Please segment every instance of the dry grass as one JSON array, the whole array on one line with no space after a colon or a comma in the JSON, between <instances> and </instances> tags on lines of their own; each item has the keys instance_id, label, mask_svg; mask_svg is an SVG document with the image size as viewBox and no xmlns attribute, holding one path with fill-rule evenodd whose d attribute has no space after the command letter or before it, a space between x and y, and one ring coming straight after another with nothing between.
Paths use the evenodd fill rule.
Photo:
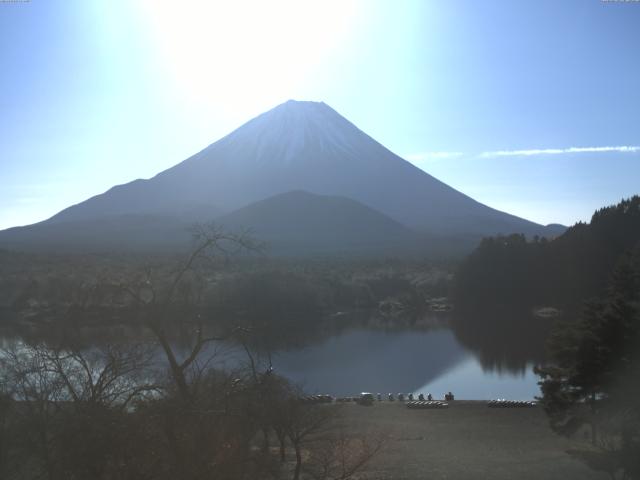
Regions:
<instances>
[{"instance_id":1,"label":"dry grass","mask_svg":"<svg viewBox=\"0 0 640 480\"><path fill-rule=\"evenodd\" d=\"M609 477L594 472L577 460L568 455L566 451L579 445L578 441L571 441L556 435L549 428L545 414L539 407L533 408L494 409L487 407L485 402L455 401L447 410L410 410L400 403L383 402L370 407L346 405L344 409L344 419L350 431L366 432L370 435L384 434L387 438L384 450L367 466L364 478L373 479L533 479L537 480L600 479Z\"/></svg>"}]
</instances>

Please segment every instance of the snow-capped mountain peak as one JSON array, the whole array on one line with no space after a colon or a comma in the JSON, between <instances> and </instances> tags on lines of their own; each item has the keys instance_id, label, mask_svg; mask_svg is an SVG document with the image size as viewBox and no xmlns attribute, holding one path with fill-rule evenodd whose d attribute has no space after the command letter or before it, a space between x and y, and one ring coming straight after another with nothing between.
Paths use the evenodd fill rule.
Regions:
<instances>
[{"instance_id":1,"label":"snow-capped mountain peak","mask_svg":"<svg viewBox=\"0 0 640 480\"><path fill-rule=\"evenodd\" d=\"M253 144L255 148L254 161L258 163L266 162L271 163L290 164L306 150L339 151L345 154L354 154L363 133L347 120L323 102L289 100L255 118L233 132L219 142L227 147L237 145L243 148L248 144ZM210 146L215 148L217 144Z\"/></svg>"}]
</instances>

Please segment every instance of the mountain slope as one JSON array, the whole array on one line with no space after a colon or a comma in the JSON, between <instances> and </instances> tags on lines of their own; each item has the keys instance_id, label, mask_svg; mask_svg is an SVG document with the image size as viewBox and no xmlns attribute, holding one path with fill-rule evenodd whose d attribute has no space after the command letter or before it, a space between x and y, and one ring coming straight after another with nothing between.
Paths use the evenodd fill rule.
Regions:
<instances>
[{"instance_id":1,"label":"mountain slope","mask_svg":"<svg viewBox=\"0 0 640 480\"><path fill-rule=\"evenodd\" d=\"M354 255L393 254L414 254L424 251L426 238L378 212L353 200L342 197L322 196L300 191L294 191L274 196L249 205L216 219L215 223L230 231L249 231L252 237L266 244L268 254L297 256L306 255L345 254ZM44 222L28 227L18 227L1 232L2 244L14 249L29 250L51 250L69 252L147 251L156 252L182 250L189 247L191 238L189 220L177 216L141 214L106 215L99 219L73 220L62 222Z\"/></svg>"},{"instance_id":2,"label":"mountain slope","mask_svg":"<svg viewBox=\"0 0 640 480\"><path fill-rule=\"evenodd\" d=\"M31 226L0 232L0 246L29 246L56 249L83 245L89 249L116 244L120 250L147 244L149 248L161 248L181 242L185 226L198 221L208 221L264 199L288 192L302 190L313 194L351 199L409 228L469 247L483 236L516 232L541 235L557 232L555 227L548 228L485 206L434 178L393 153L367 135L324 103L289 101L255 118L195 155L147 180L137 180L116 187L62 211L50 219ZM269 220L276 226L284 212L278 213L274 208L285 204L272 201ZM385 243L389 239L377 238L378 233L367 236L370 244ZM263 224L265 234L275 238L278 229ZM294 238L297 231L285 229ZM383 235L400 228L396 225Z\"/></svg>"},{"instance_id":3,"label":"mountain slope","mask_svg":"<svg viewBox=\"0 0 640 480\"><path fill-rule=\"evenodd\" d=\"M302 191L294 191L277 195L250 205L217 219L217 223L230 230L249 228L253 236L268 243L270 253L291 255L339 253L360 254L387 253L393 252L416 253L424 243L425 239L401 224L368 207L348 198L331 196L321 196Z\"/></svg>"},{"instance_id":4,"label":"mountain slope","mask_svg":"<svg viewBox=\"0 0 640 480\"><path fill-rule=\"evenodd\" d=\"M189 228L194 224L175 216L144 214L113 214L90 219L72 220L64 222L42 222L29 226L11 228L0 232L0 245L4 248L22 251L46 251L70 253L80 252L85 253L124 252L128 251L141 252L150 252L171 251L187 248L191 239Z\"/></svg>"},{"instance_id":5,"label":"mountain slope","mask_svg":"<svg viewBox=\"0 0 640 480\"><path fill-rule=\"evenodd\" d=\"M92 218L105 214L179 212L205 206L227 212L276 194L294 190L303 190L318 194L344 196L361 202L408 226L439 234L543 233L543 227L525 220L487 207L446 185L394 154L360 130L324 103L289 101L255 118L220 140L188 159L148 180L139 180L115 187L105 193L62 211L49 221L62 221Z\"/></svg>"}]
</instances>

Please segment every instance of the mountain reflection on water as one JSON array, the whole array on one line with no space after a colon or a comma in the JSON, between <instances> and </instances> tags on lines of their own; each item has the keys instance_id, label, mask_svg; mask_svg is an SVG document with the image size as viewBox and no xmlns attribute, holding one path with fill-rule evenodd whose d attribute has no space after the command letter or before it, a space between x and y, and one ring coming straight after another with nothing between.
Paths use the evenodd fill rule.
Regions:
<instances>
[{"instance_id":1,"label":"mountain reflection on water","mask_svg":"<svg viewBox=\"0 0 640 480\"><path fill-rule=\"evenodd\" d=\"M453 391L457 399L482 399L497 398L530 399L539 394L536 377L532 371L532 363L540 361L543 339L540 332L503 328L491 331L477 328L461 328L460 323L452 322L453 328L443 326L426 328L396 327L382 327L378 321L373 329L370 321L344 323L338 328L319 329L315 332L307 332L303 341L299 338L285 347L281 347L270 356L276 372L285 376L302 386L307 393L326 393L337 396L355 395L362 391L381 392L430 393L440 399L446 391ZM76 332L83 335L83 344L90 346L121 341L134 342L154 342L153 338L145 328L114 327L95 331L87 327ZM218 350L217 366L231 368L246 363L247 358L242 348L225 343L211 347ZM57 343L52 335L42 336L42 332L28 334L23 331L21 335L16 332L9 334L0 332L1 345L6 348L11 342L17 340L31 343L43 341ZM189 333L175 331L172 335L174 346L185 356L189 350ZM158 358L163 360L163 355L159 352Z\"/></svg>"},{"instance_id":2,"label":"mountain reflection on water","mask_svg":"<svg viewBox=\"0 0 640 480\"><path fill-rule=\"evenodd\" d=\"M537 380L529 368L519 372L490 370L485 370L476 357L459 343L451 330L443 329L412 331L375 331L358 328L327 339L318 344L300 349L281 352L274 357L274 366L278 372L301 384L311 393L329 393L335 395L353 395L363 391L380 392L431 393L436 397L441 397L446 391L453 391L459 399L512 398L529 399L538 394Z\"/></svg>"}]
</instances>

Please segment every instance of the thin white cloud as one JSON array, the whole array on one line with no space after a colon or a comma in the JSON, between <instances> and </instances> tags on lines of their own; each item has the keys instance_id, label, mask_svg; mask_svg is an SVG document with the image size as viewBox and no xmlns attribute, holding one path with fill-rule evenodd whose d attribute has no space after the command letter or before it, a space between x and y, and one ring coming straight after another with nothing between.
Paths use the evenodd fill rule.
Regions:
<instances>
[{"instance_id":1,"label":"thin white cloud","mask_svg":"<svg viewBox=\"0 0 640 480\"><path fill-rule=\"evenodd\" d=\"M418 152L420 153L409 154L404 157L411 162L417 162L433 160L439 160L452 158L456 158L465 155L461 152Z\"/></svg>"},{"instance_id":2,"label":"thin white cloud","mask_svg":"<svg viewBox=\"0 0 640 480\"><path fill-rule=\"evenodd\" d=\"M626 153L640 153L640 146L604 146L602 147L575 147L552 149L539 149L517 150L510 150L492 151L484 152L479 155L480 158L488 158L512 156L525 156L548 155L570 154L585 153L605 153L609 152Z\"/></svg>"},{"instance_id":3,"label":"thin white cloud","mask_svg":"<svg viewBox=\"0 0 640 480\"><path fill-rule=\"evenodd\" d=\"M462 152L449 151L429 152L421 152L405 155L405 159L413 163L418 163L456 158L462 157L473 158L487 158L506 157L529 156L552 155L571 154L594 153L629 153L636 154L640 153L640 146L629 145L625 146L610 146L588 147L575 147L544 149L504 150L482 152L476 155L468 155Z\"/></svg>"}]
</instances>

